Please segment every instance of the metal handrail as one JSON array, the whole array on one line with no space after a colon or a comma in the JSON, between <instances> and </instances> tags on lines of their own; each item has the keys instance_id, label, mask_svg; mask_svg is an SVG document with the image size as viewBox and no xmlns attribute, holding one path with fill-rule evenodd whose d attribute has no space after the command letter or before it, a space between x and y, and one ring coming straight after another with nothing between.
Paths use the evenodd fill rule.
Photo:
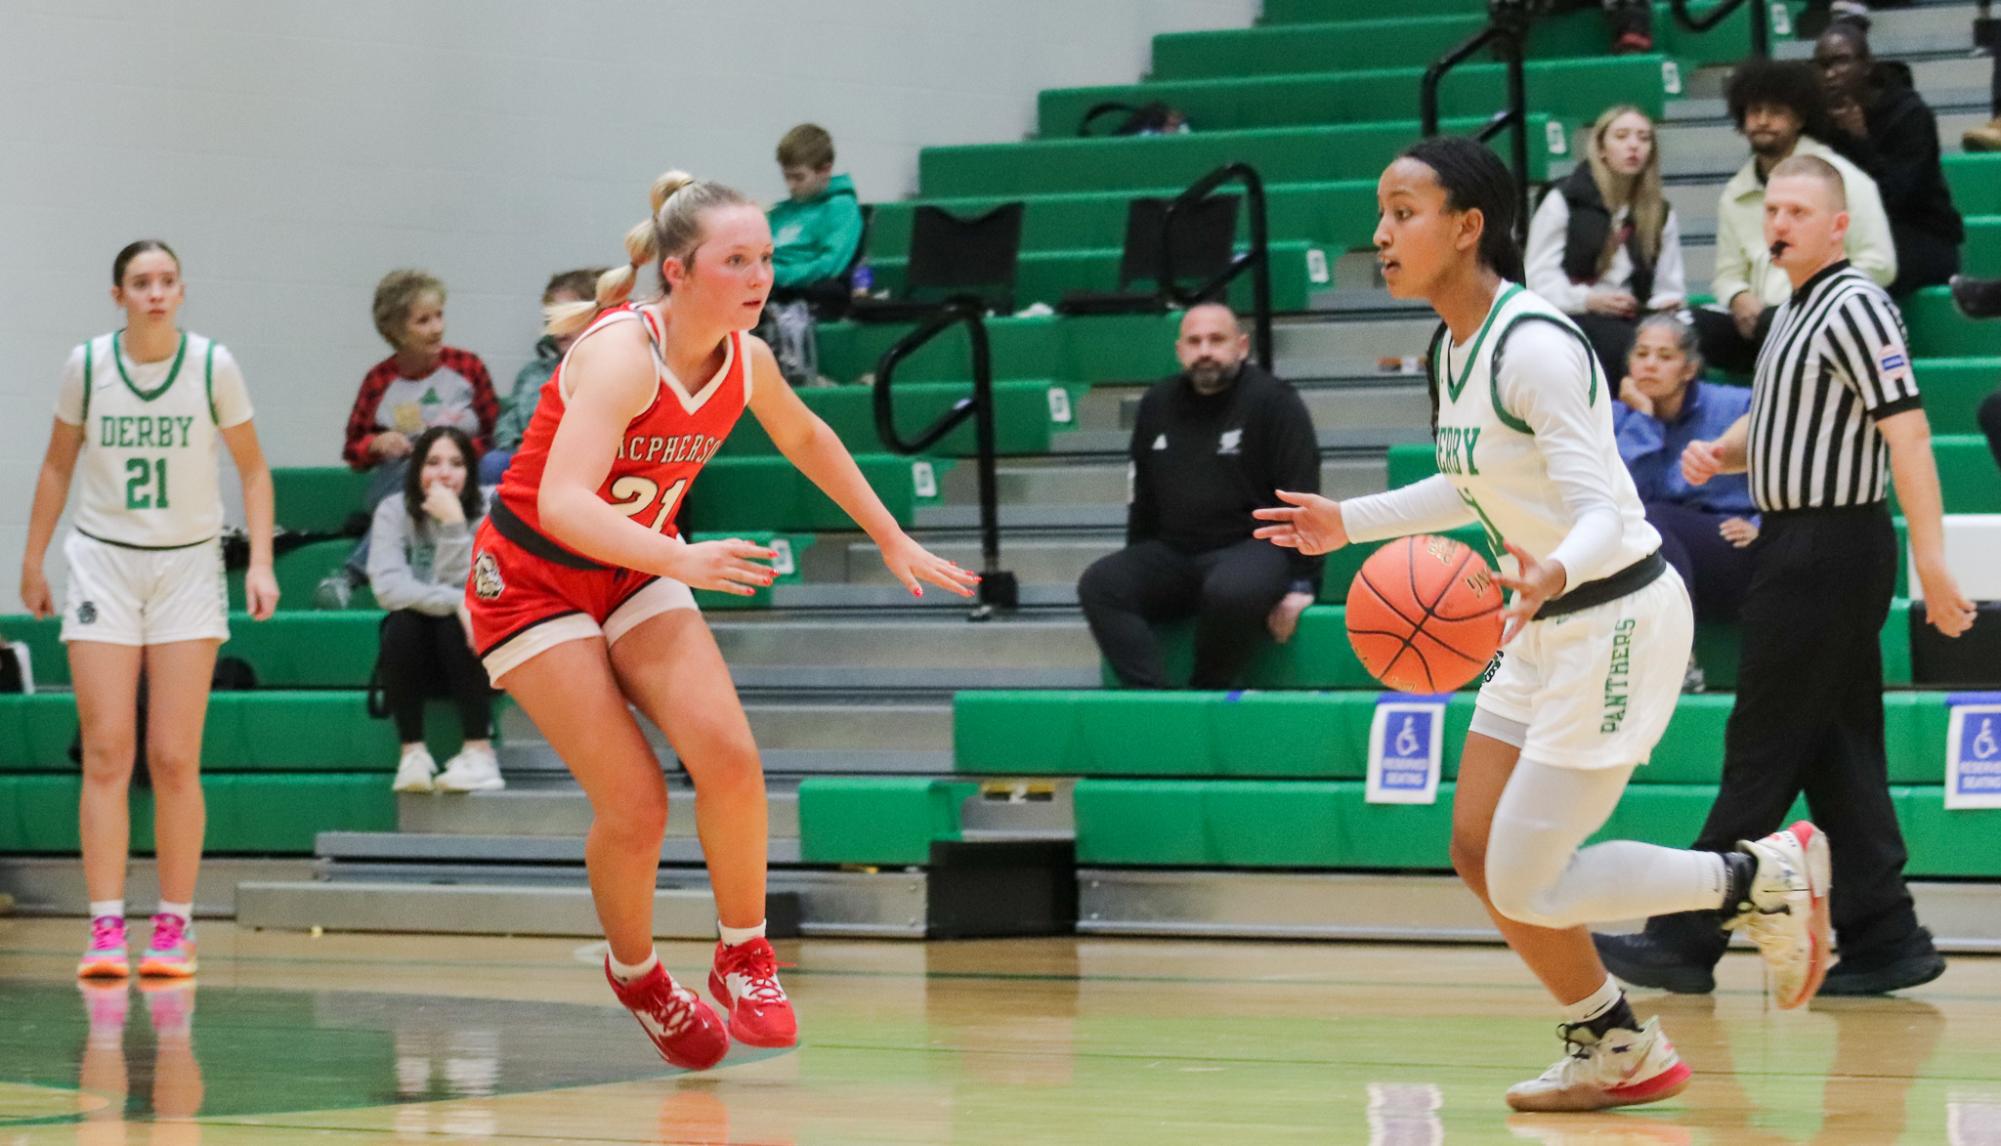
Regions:
<instances>
[{"instance_id":1,"label":"metal handrail","mask_svg":"<svg viewBox=\"0 0 2001 1146\"><path fill-rule=\"evenodd\" d=\"M1670 0L1670 8L1676 21L1688 30L1700 33L1713 28L1747 4L1750 8L1751 33L1750 54L1763 59L1770 56L1770 42L1768 0L1722 0L1705 17L1696 17L1689 10L1689 0Z\"/></svg>"},{"instance_id":2,"label":"metal handrail","mask_svg":"<svg viewBox=\"0 0 2001 1146\"><path fill-rule=\"evenodd\" d=\"M1273 342L1271 280L1267 202L1263 181L1256 169L1248 163L1235 162L1214 169L1184 190L1165 210L1162 222L1159 290L1170 302L1184 306L1214 299L1238 276L1252 271L1254 351L1261 368L1273 370ZM1217 188L1230 181L1242 182L1249 210L1250 250L1234 257L1227 267L1196 289L1184 292L1175 274L1172 236L1177 218L1209 197Z\"/></svg>"},{"instance_id":3,"label":"metal handrail","mask_svg":"<svg viewBox=\"0 0 2001 1146\"><path fill-rule=\"evenodd\" d=\"M1524 4L1501 0L1490 5L1490 23L1434 62L1425 70L1420 89L1420 114L1422 133L1427 137L1439 135L1440 121L1438 89L1445 75L1491 43L1506 62L1508 98L1505 108L1493 114L1473 137L1484 143L1511 126L1514 130L1509 154L1518 194L1517 239L1525 239L1529 215L1529 150L1524 51L1529 19Z\"/></svg>"},{"instance_id":4,"label":"metal handrail","mask_svg":"<svg viewBox=\"0 0 2001 1146\"><path fill-rule=\"evenodd\" d=\"M986 620L997 610L1012 610L1018 606L1019 592L1015 575L1000 568L995 429L990 342L984 322L985 303L975 298L961 297L946 301L936 313L885 351L878 363L872 402L877 433L884 444L900 455L914 455L929 449L970 418L974 421L982 554L981 580L978 591L979 605L971 619ZM908 357L947 330L962 323L967 327L972 359L973 393L956 401L913 440L906 440L897 429L893 400L894 378L897 367Z\"/></svg>"}]
</instances>

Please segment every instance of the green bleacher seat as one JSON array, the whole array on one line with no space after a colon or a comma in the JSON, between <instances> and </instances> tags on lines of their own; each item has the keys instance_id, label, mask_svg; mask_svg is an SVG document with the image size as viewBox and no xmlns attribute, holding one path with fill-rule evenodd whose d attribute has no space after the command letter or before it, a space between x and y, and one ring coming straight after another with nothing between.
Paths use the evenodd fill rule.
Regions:
<instances>
[{"instance_id":1,"label":"green bleacher seat","mask_svg":"<svg viewBox=\"0 0 2001 1146\"><path fill-rule=\"evenodd\" d=\"M1150 79L1160 81L1378 68L1424 67L1485 27L1488 19L1484 4L1461 4L1450 14L1420 15L1399 6L1397 16L1385 16L1383 9L1350 8L1347 14L1329 21L1280 23L1269 19L1253 28L1169 33L1154 36ZM1707 33L1694 33L1677 25L1666 2L1655 5L1655 49L1688 67L1736 62L1749 51L1749 15L1743 8ZM1605 56L1609 37L1603 14L1595 9L1539 12L1530 27L1526 53L1531 61Z\"/></svg>"},{"instance_id":2,"label":"green bleacher seat","mask_svg":"<svg viewBox=\"0 0 2001 1146\"><path fill-rule=\"evenodd\" d=\"M1111 292L1117 290L1122 250L1115 248L1026 251L1018 259L1013 297L1018 308L1039 301L1053 306L1073 291ZM1304 311L1312 291L1331 289L1326 253L1307 241L1274 236L1270 239L1272 307L1277 312ZM907 259L869 256L876 286L896 295L902 292ZM1254 304L1250 277L1242 276L1229 287L1226 298L1236 308L1247 311ZM1096 236L1097 242L1117 241L1123 229ZM1151 280L1130 285L1129 289L1152 290Z\"/></svg>"},{"instance_id":3,"label":"green bleacher seat","mask_svg":"<svg viewBox=\"0 0 2001 1146\"><path fill-rule=\"evenodd\" d=\"M931 842L962 840L960 808L965 799L979 791L977 783L921 777L873 776L865 777L813 777L801 781L798 793L802 859L807 863L865 865L921 865L930 862Z\"/></svg>"},{"instance_id":4,"label":"green bleacher seat","mask_svg":"<svg viewBox=\"0 0 2001 1146\"><path fill-rule=\"evenodd\" d=\"M1290 24L1361 21L1381 17L1383 10L1374 0L1264 0L1260 24ZM1406 0L1397 7L1400 13L1413 18L1455 15L1484 11L1484 5L1478 0Z\"/></svg>"},{"instance_id":5,"label":"green bleacher seat","mask_svg":"<svg viewBox=\"0 0 2001 1146\"><path fill-rule=\"evenodd\" d=\"M317 833L324 831L391 831L396 827L395 799L384 776L372 774L208 774L203 783L207 810L206 855L311 855ZM0 853L76 853L79 847L76 809L82 780L77 774L0 775ZM152 796L147 789L134 789L131 800L132 848L139 853L152 851Z\"/></svg>"},{"instance_id":6,"label":"green bleacher seat","mask_svg":"<svg viewBox=\"0 0 2001 1146\"><path fill-rule=\"evenodd\" d=\"M1900 301L1915 356L1960 358L2001 355L2001 321L1969 319L1957 310L1946 287L1927 287ZM1983 269L1969 265L1968 272L2001 274L2001 265L1991 265Z\"/></svg>"},{"instance_id":7,"label":"green bleacher seat","mask_svg":"<svg viewBox=\"0 0 2001 1146\"><path fill-rule=\"evenodd\" d=\"M954 770L969 776L1104 777L1361 780L1366 776L1368 734L1380 692L1359 689L1319 693L1249 692L1125 692L1092 690L968 691L954 696ZM1684 695L1649 764L1634 774L1634 784L1715 784L1721 776L1724 728L1735 699L1729 692ZM1945 692L1893 692L1885 695L1885 736L1892 784L1942 785L1948 717ZM1442 765L1444 778L1456 777L1459 754L1473 711L1474 696L1464 692L1449 698Z\"/></svg>"},{"instance_id":8,"label":"green bleacher seat","mask_svg":"<svg viewBox=\"0 0 2001 1146\"><path fill-rule=\"evenodd\" d=\"M1270 233L1273 237L1311 242L1336 252L1369 247L1376 220L1376 182L1373 178L1266 185ZM1024 252L1097 246L1116 241L1123 235L1129 202L1136 197L1174 198L1183 187L1165 185L1112 191L1078 192L1020 197L1024 205L1022 247ZM978 216L1004 203L1005 198L978 197L916 200L877 204L870 227L870 259L904 257L907 253L913 212L918 205L931 205L961 216ZM1248 212L1238 212L1238 239L1248 236Z\"/></svg>"},{"instance_id":9,"label":"green bleacher seat","mask_svg":"<svg viewBox=\"0 0 2001 1146\"><path fill-rule=\"evenodd\" d=\"M2001 356L1959 358L1919 358L1912 364L1923 398L1923 405L1935 435L1978 434L1977 410L1982 401L2001 387Z\"/></svg>"},{"instance_id":10,"label":"green bleacher seat","mask_svg":"<svg viewBox=\"0 0 2001 1146\"><path fill-rule=\"evenodd\" d=\"M334 538L283 549L275 557L274 570L280 592L279 609L284 610L310 610L318 607L314 594L320 581L344 566L356 543L353 538ZM232 569L227 574L230 608L239 611L244 610L243 569ZM351 590L349 608L369 609L374 607L374 597L365 585Z\"/></svg>"},{"instance_id":11,"label":"green bleacher seat","mask_svg":"<svg viewBox=\"0 0 2001 1146\"><path fill-rule=\"evenodd\" d=\"M986 322L995 381L1048 380L1067 382L1135 381L1162 378L1179 369L1173 352L1180 316L1174 313L1081 318L1052 316L992 318ZM907 324L862 324L841 321L818 326L821 371L845 383L875 373L882 355L914 327ZM954 382L964 385L970 378L970 351L963 326L942 334L899 364L895 383Z\"/></svg>"},{"instance_id":12,"label":"green bleacher seat","mask_svg":"<svg viewBox=\"0 0 2001 1146\"><path fill-rule=\"evenodd\" d=\"M717 458L706 465L688 499L686 520L693 531L715 534L752 530L799 531L855 528L847 514L783 457L758 457ZM854 458L865 477L897 521L908 528L920 501L914 477L914 466L930 466L940 480L953 464L948 460L929 461L882 454L859 454Z\"/></svg>"},{"instance_id":13,"label":"green bleacher seat","mask_svg":"<svg viewBox=\"0 0 2001 1146\"><path fill-rule=\"evenodd\" d=\"M1180 135L1048 139L1025 142L924 148L919 157L919 189L924 197L1007 196L1187 185L1224 163L1247 162L1271 183L1364 179L1375 180L1399 152L1420 138L1420 126L1413 118L1399 121L1267 129L1237 132L1209 130ZM1536 113L1529 116L1531 179L1547 180L1552 116ZM1485 118L1447 120L1440 125L1446 133L1469 134L1484 124ZM1567 133L1560 129L1555 141L1568 151ZM1415 110L1415 99L1392 106Z\"/></svg>"},{"instance_id":14,"label":"green bleacher seat","mask_svg":"<svg viewBox=\"0 0 2001 1146\"><path fill-rule=\"evenodd\" d=\"M997 382L994 392L996 450L1004 455L1038 455L1048 453L1054 434L1075 424L1069 403L1082 395L1084 388L1039 381ZM884 449L874 419L875 390L871 387L845 386L801 389L797 394L828 424L852 452L877 452ZM899 376L896 383L895 406L900 431L908 438L923 430L960 400L971 397L971 383L907 383ZM719 453L719 457L768 456L777 453L774 444L753 417L740 420ZM927 451L939 455L965 457L976 454L974 425L968 421ZM1052 396L1051 389L1062 391L1060 397ZM1055 420L1059 411L1067 421Z\"/></svg>"},{"instance_id":15,"label":"green bleacher seat","mask_svg":"<svg viewBox=\"0 0 2001 1146\"><path fill-rule=\"evenodd\" d=\"M783 458L747 456L716 459L704 467L702 478L688 497L688 514L696 529L717 532L760 530L782 532L846 527L849 519ZM878 454L860 454L856 460L880 496L901 523L908 525L918 499L912 481L910 459ZM311 485L326 470L280 470L273 473ZM348 511L359 512L362 488L349 487L355 498ZM315 502L315 514L324 512L330 503ZM281 494L280 518L286 514ZM1172 335L1166 345L1171 356ZM303 472L306 478L290 478Z\"/></svg>"},{"instance_id":16,"label":"green bleacher seat","mask_svg":"<svg viewBox=\"0 0 2001 1146\"><path fill-rule=\"evenodd\" d=\"M1991 275L2001 274L2001 214L1975 214L1967 212L1965 218L1966 238L1961 250L1962 265L1972 273ZM2001 169L1990 168L1984 173L1990 178L2001 178Z\"/></svg>"},{"instance_id":17,"label":"green bleacher seat","mask_svg":"<svg viewBox=\"0 0 2001 1146\"><path fill-rule=\"evenodd\" d=\"M1417 109L1422 66L1343 72L1314 68L1295 74L1042 90L1038 100L1038 129L1044 139L1072 138L1088 110L1108 100L1138 105L1160 100L1187 114L1197 133L1308 125L1376 122L1390 109ZM1658 120L1669 95L1662 80L1665 58L1656 54L1585 59L1531 61L1526 65L1527 105L1539 113L1570 122L1591 122L1607 105L1632 102ZM1439 88L1440 114L1450 117L1485 116L1505 101L1506 69L1499 64L1475 63L1450 71Z\"/></svg>"},{"instance_id":18,"label":"green bleacher seat","mask_svg":"<svg viewBox=\"0 0 2001 1146\"><path fill-rule=\"evenodd\" d=\"M397 757L397 740L392 722L369 718L361 688L333 690L263 689L212 694L203 739L204 773L243 772L346 772L393 773ZM0 772L73 772L76 767L67 754L78 729L74 696L65 692L42 692L30 696L0 695ZM436 759L444 760L461 746L456 718L446 701L427 707L426 738Z\"/></svg>"},{"instance_id":19,"label":"green bleacher seat","mask_svg":"<svg viewBox=\"0 0 2001 1146\"><path fill-rule=\"evenodd\" d=\"M1956 207L1967 216L2001 215L2001 154L1960 153L1942 156L1942 165ZM1968 271L1985 274L2001 272L2001 267L1968 264Z\"/></svg>"},{"instance_id":20,"label":"green bleacher seat","mask_svg":"<svg viewBox=\"0 0 2001 1146\"><path fill-rule=\"evenodd\" d=\"M351 515L361 513L371 475L354 471L344 466L273 467L277 525L291 533L340 533Z\"/></svg>"}]
</instances>

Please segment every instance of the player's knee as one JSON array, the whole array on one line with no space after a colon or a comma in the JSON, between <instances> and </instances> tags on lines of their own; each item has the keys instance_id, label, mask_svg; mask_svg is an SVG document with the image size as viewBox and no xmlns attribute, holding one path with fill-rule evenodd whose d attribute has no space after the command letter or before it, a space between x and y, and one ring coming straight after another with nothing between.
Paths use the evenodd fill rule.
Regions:
<instances>
[{"instance_id":1,"label":"player's knee","mask_svg":"<svg viewBox=\"0 0 2001 1146\"><path fill-rule=\"evenodd\" d=\"M1117 553L1100 558L1087 567L1078 582L1077 592L1080 604L1086 608L1116 608L1126 600L1125 581L1117 572L1115 566Z\"/></svg>"},{"instance_id":2,"label":"player's knee","mask_svg":"<svg viewBox=\"0 0 2001 1146\"><path fill-rule=\"evenodd\" d=\"M1486 898L1494 911L1513 922L1544 928L1568 927L1571 923L1553 913L1549 888L1530 873L1504 862L1496 863L1490 853L1485 876Z\"/></svg>"},{"instance_id":3,"label":"player's knee","mask_svg":"<svg viewBox=\"0 0 2001 1146\"><path fill-rule=\"evenodd\" d=\"M764 780L758 751L751 736L746 732L714 738L698 760L688 761L690 774L702 798L726 799L763 790Z\"/></svg>"},{"instance_id":4,"label":"player's knee","mask_svg":"<svg viewBox=\"0 0 2001 1146\"><path fill-rule=\"evenodd\" d=\"M617 850L651 854L657 853L666 830L668 819L668 801L663 789L656 792L636 792L619 801L614 809L597 814L592 831Z\"/></svg>"},{"instance_id":5,"label":"player's knee","mask_svg":"<svg viewBox=\"0 0 2001 1146\"><path fill-rule=\"evenodd\" d=\"M149 782L158 793L171 795L191 790L199 791L199 751L178 746L149 744L147 750Z\"/></svg>"},{"instance_id":6,"label":"player's knee","mask_svg":"<svg viewBox=\"0 0 2001 1146\"><path fill-rule=\"evenodd\" d=\"M92 737L84 742L82 750L82 770L84 781L90 784L113 784L122 785L129 782L135 765L136 744L128 738Z\"/></svg>"}]
</instances>

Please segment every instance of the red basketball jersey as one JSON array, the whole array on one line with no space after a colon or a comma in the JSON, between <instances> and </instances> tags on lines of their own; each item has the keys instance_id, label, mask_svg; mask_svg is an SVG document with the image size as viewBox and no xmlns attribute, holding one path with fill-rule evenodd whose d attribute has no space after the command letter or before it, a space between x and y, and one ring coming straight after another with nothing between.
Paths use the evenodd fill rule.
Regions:
<instances>
[{"instance_id":1,"label":"red basketball jersey","mask_svg":"<svg viewBox=\"0 0 2001 1146\"><path fill-rule=\"evenodd\" d=\"M744 334L729 333L722 365L702 386L690 392L667 368L661 350L662 333L654 316L639 306L628 304L605 311L579 336L579 342L613 323L638 320L644 324L659 382L652 403L628 424L620 439L611 470L597 493L603 500L647 527L670 536L678 535L672 518L704 464L715 454L747 406L753 381ZM546 383L520 447L505 474L498 495L510 512L547 539L539 519L538 494L552 440L565 410L564 383L567 355Z\"/></svg>"}]
</instances>

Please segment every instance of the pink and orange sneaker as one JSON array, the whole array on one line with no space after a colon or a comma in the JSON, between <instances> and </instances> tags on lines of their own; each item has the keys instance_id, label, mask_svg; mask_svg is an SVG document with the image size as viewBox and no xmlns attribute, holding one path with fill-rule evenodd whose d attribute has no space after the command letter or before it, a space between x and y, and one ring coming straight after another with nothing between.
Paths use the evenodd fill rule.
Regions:
<instances>
[{"instance_id":1,"label":"pink and orange sneaker","mask_svg":"<svg viewBox=\"0 0 2001 1146\"><path fill-rule=\"evenodd\" d=\"M728 1011L730 1035L748 1045L767 1048L786 1048L797 1044L797 1017L777 978L777 957L768 941L760 937L735 946L717 945L708 991Z\"/></svg>"},{"instance_id":2,"label":"pink and orange sneaker","mask_svg":"<svg viewBox=\"0 0 2001 1146\"><path fill-rule=\"evenodd\" d=\"M141 958L139 972L143 977L187 978L196 974L195 942L192 923L178 915L162 913L152 917L152 937Z\"/></svg>"},{"instance_id":3,"label":"pink and orange sneaker","mask_svg":"<svg viewBox=\"0 0 2001 1146\"><path fill-rule=\"evenodd\" d=\"M690 1071L707 1070L723 1060L729 1049L729 1034L715 1012L694 994L676 983L663 967L656 965L648 974L629 984L622 983L612 974L608 957L604 971L618 1000L630 1010L668 1064Z\"/></svg>"},{"instance_id":4,"label":"pink and orange sneaker","mask_svg":"<svg viewBox=\"0 0 2001 1146\"><path fill-rule=\"evenodd\" d=\"M91 935L89 943L79 963L77 973L80 978L123 978L129 976L131 971L127 950L125 921L119 917L106 915L94 918L91 922Z\"/></svg>"}]
</instances>

